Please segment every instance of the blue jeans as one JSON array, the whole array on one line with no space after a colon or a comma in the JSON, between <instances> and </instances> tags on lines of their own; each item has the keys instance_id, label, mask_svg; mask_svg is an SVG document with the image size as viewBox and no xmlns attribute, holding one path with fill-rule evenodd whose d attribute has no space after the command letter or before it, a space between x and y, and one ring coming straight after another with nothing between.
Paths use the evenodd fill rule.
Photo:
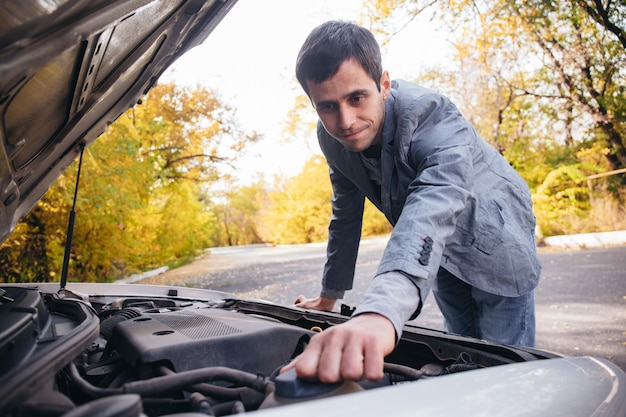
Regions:
<instances>
[{"instance_id":1,"label":"blue jeans","mask_svg":"<svg viewBox=\"0 0 626 417\"><path fill-rule=\"evenodd\" d=\"M444 269L440 267L437 278L437 282L433 289L433 293L445 320L445 330L449 332L503 344L534 347L535 335L534 292L518 297L505 297L492 294L471 286Z\"/></svg>"}]
</instances>

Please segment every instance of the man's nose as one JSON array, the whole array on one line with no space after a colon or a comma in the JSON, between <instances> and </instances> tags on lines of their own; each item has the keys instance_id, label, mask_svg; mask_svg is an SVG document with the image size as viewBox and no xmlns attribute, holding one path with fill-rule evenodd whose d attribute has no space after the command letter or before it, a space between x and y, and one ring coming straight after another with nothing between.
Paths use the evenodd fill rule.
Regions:
<instances>
[{"instance_id":1,"label":"man's nose","mask_svg":"<svg viewBox=\"0 0 626 417\"><path fill-rule=\"evenodd\" d=\"M353 108L345 107L339 110L339 127L343 130L348 130L354 125L356 118L356 113Z\"/></svg>"}]
</instances>

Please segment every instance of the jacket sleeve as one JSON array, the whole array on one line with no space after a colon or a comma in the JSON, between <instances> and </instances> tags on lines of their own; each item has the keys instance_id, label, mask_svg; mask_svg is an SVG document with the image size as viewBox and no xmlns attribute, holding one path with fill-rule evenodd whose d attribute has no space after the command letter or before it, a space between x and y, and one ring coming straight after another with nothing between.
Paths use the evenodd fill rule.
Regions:
<instances>
[{"instance_id":1,"label":"jacket sleeve","mask_svg":"<svg viewBox=\"0 0 626 417\"><path fill-rule=\"evenodd\" d=\"M332 216L330 221L327 251L327 260L324 268L321 295L333 298L343 298L344 292L352 288L359 245L361 234L364 205L364 195L353 183L329 163L329 173L333 191L332 204Z\"/></svg>"},{"instance_id":2,"label":"jacket sleeve","mask_svg":"<svg viewBox=\"0 0 626 417\"><path fill-rule=\"evenodd\" d=\"M383 274L377 275L365 294L363 300L357 307L353 315L354 316L365 313L376 313L384 316L391 321L394 327L397 341L400 339L403 327L407 321L416 317L422 309L422 301L426 296L422 289L429 284L424 280L404 276L401 272L392 271Z\"/></svg>"}]
</instances>

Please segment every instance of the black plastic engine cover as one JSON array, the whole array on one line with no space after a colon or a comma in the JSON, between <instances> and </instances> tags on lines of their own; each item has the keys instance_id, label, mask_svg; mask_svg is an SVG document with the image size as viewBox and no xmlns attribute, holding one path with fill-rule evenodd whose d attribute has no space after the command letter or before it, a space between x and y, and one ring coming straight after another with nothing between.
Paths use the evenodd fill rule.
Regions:
<instances>
[{"instance_id":1,"label":"black plastic engine cover","mask_svg":"<svg viewBox=\"0 0 626 417\"><path fill-rule=\"evenodd\" d=\"M233 311L213 309L194 309L160 313L149 313L137 318L119 323L115 327L108 347L112 347L133 367L165 361L171 363L175 371L183 371L202 367L223 366L254 373L269 374L293 355L301 338L312 332L256 316L247 315Z\"/></svg>"}]
</instances>

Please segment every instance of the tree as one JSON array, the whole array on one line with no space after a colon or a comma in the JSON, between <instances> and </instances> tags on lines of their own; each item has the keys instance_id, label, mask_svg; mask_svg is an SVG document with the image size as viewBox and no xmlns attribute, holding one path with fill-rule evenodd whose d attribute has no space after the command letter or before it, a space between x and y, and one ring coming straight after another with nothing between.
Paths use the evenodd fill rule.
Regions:
<instances>
[{"instance_id":1,"label":"tree","mask_svg":"<svg viewBox=\"0 0 626 417\"><path fill-rule=\"evenodd\" d=\"M267 192L265 182L261 180L251 185L235 187L230 186L223 196L217 196L217 202L213 202L211 207L217 218L217 230L215 246L230 246L261 243L263 242L258 229L258 219L261 208L265 201Z\"/></svg>"},{"instance_id":2,"label":"tree","mask_svg":"<svg viewBox=\"0 0 626 417\"><path fill-rule=\"evenodd\" d=\"M225 166L235 159L246 145L259 139L255 133L247 134L240 129L236 122L234 109L220 102L216 93L200 86L193 89L172 84L164 84L156 87L143 101L144 105L138 106L126 114L132 126L142 139L138 155L141 159L149 159L158 169L158 180L164 184L179 180L190 180L198 182L209 182L217 180Z\"/></svg>"},{"instance_id":3,"label":"tree","mask_svg":"<svg viewBox=\"0 0 626 417\"><path fill-rule=\"evenodd\" d=\"M82 173L76 206L77 212L68 278L81 281L103 281L171 263L196 255L200 250L213 243L217 229L215 216L207 211L205 185L212 183L230 168L230 163L246 145L256 139L256 135L243 132L236 123L233 110L219 101L215 93L205 87L183 88L169 84L156 86L141 103L118 118L97 141L85 150ZM9 241L0 250L0 267L9 271L4 276L13 281L26 281L57 278L63 256L65 237L65 221L72 203L77 167L74 163L55 183L33 211L20 225ZM40 263L15 264L16 252L25 247L37 247Z\"/></svg>"},{"instance_id":4,"label":"tree","mask_svg":"<svg viewBox=\"0 0 626 417\"><path fill-rule=\"evenodd\" d=\"M549 71L544 72L541 85L525 91L530 95L553 98L553 102L559 105L568 122L578 115L589 118L587 132L606 145L610 151L606 156L612 168L616 169L626 166L626 149L625 145L626 129L626 49L623 44L624 30L617 25L625 25L626 4L622 2L607 2L607 9L598 1L571 1L552 2L535 1L531 2L505 2L512 15L520 19L520 25L540 49ZM551 83L557 87L554 92L544 86Z\"/></svg>"},{"instance_id":5,"label":"tree","mask_svg":"<svg viewBox=\"0 0 626 417\"><path fill-rule=\"evenodd\" d=\"M166 261L173 264L185 263L197 255L199 250L215 245L215 236L217 229L217 221L215 213L211 212L203 200L199 198L202 194L199 183L184 180L175 186L170 186L161 192L162 204L152 204L153 211L148 214L156 217L159 221L153 222L159 226L154 229L155 236L152 242L160 251L160 262Z\"/></svg>"},{"instance_id":6,"label":"tree","mask_svg":"<svg viewBox=\"0 0 626 417\"><path fill-rule=\"evenodd\" d=\"M406 20L429 11L449 28L451 41L455 46L461 74L464 82L455 86L474 86L477 80L481 88L472 91L462 103L465 111L483 96L491 96L491 103L477 106L488 117L484 124L474 111L474 120L485 137L504 153L501 127L509 115L520 115L512 106L518 101L526 101L540 108L531 116L545 121L535 123L545 133L569 146L575 146L573 134L578 131L578 142L583 139L601 142L610 150L605 156L614 170L626 165L624 141L626 134L626 55L624 45L626 3L577 0L527 1L491 0L482 2L449 0L438 1L420 0L377 0L371 8L374 30L391 34L396 31L390 28L390 22L397 22L401 15ZM526 107L517 104L518 109Z\"/></svg>"},{"instance_id":7,"label":"tree","mask_svg":"<svg viewBox=\"0 0 626 417\"><path fill-rule=\"evenodd\" d=\"M265 241L282 244L319 242L327 239L327 228L330 215L330 203L332 192L328 172L328 167L323 157L318 154L307 161L300 174L286 180L278 181L273 191L268 192L268 204L261 213L260 222L261 234Z\"/></svg>"},{"instance_id":8,"label":"tree","mask_svg":"<svg viewBox=\"0 0 626 417\"><path fill-rule=\"evenodd\" d=\"M322 242L328 239L328 226L332 210L331 201L332 193L327 164L323 156L315 155L308 160L300 174L288 179L279 179L273 190L268 192L266 204L261 209L257 228L266 242L285 244ZM382 213L370 202L366 199L362 233L363 237L387 234L391 232L391 226Z\"/></svg>"},{"instance_id":9,"label":"tree","mask_svg":"<svg viewBox=\"0 0 626 417\"><path fill-rule=\"evenodd\" d=\"M624 141L626 137L626 54L625 43L626 3L589 0L514 1L504 0L473 1L469 0L381 0L369 2L370 22L375 32L390 37L419 14L428 13L449 31L449 38L457 54L447 70L429 74L429 81L436 79L439 86L453 98L485 139L498 149L528 182L535 195L535 209L539 222L551 230L561 232L578 230L582 227L574 218L586 218L596 210L590 202L591 192L582 192L585 187L583 179L592 174L624 167L626 163ZM604 201L617 198L617 213L621 212L621 176L610 179L618 187L602 187ZM604 163L597 159L591 164L580 156L592 153L604 159ZM602 199L594 198L594 205Z\"/></svg>"}]
</instances>

